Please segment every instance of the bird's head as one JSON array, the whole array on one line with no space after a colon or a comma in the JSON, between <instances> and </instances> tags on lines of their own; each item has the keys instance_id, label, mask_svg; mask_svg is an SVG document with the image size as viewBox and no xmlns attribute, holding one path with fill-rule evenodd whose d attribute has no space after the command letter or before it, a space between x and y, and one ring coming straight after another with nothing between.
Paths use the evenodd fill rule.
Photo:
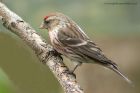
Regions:
<instances>
[{"instance_id":1,"label":"bird's head","mask_svg":"<svg viewBox=\"0 0 140 93\"><path fill-rule=\"evenodd\" d=\"M68 17L61 13L50 13L49 15L45 16L42 23L40 27L42 29L48 29L49 31L56 27L63 26L67 23L68 23L69 20Z\"/></svg>"}]
</instances>

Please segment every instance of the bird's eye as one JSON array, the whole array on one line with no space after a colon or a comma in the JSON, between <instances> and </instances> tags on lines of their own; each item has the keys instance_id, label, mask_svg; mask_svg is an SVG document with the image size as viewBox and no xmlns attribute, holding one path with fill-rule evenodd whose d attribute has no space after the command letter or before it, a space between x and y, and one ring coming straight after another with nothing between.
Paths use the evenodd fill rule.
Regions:
<instances>
[{"instance_id":1,"label":"bird's eye","mask_svg":"<svg viewBox=\"0 0 140 93\"><path fill-rule=\"evenodd\" d=\"M49 24L51 22L49 21L45 21L46 24Z\"/></svg>"}]
</instances>

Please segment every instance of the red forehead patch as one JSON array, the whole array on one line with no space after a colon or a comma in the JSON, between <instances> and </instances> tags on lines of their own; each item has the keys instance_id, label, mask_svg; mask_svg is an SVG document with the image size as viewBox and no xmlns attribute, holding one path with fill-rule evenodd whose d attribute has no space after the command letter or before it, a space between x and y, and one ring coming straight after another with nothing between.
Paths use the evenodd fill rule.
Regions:
<instances>
[{"instance_id":1,"label":"red forehead patch","mask_svg":"<svg viewBox=\"0 0 140 93\"><path fill-rule=\"evenodd\" d=\"M44 19L45 20L50 16L45 16Z\"/></svg>"},{"instance_id":2,"label":"red forehead patch","mask_svg":"<svg viewBox=\"0 0 140 93\"><path fill-rule=\"evenodd\" d=\"M46 20L50 17L52 16L56 16L56 15L52 13L53 14L50 14L44 17L44 20Z\"/></svg>"}]
</instances>

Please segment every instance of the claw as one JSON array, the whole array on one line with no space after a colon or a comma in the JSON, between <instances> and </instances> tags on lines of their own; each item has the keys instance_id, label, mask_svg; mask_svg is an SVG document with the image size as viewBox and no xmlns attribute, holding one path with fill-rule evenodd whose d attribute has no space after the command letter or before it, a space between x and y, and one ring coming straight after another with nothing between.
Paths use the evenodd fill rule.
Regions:
<instances>
[{"instance_id":1,"label":"claw","mask_svg":"<svg viewBox=\"0 0 140 93\"><path fill-rule=\"evenodd\" d=\"M76 74L71 71L67 70L64 70L66 71L62 73L66 73L69 74L73 76L75 77L73 78L76 78Z\"/></svg>"}]
</instances>

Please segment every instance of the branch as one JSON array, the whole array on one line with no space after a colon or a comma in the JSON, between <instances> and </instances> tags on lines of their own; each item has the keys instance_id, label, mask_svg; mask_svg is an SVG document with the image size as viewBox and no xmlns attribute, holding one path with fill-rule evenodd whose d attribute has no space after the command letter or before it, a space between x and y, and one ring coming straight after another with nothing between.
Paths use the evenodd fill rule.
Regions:
<instances>
[{"instance_id":1,"label":"branch","mask_svg":"<svg viewBox=\"0 0 140 93\"><path fill-rule=\"evenodd\" d=\"M79 85L76 81L75 75L69 74L69 70L65 65L60 55L48 44L39 36L33 28L20 17L10 10L2 3L0 1L0 16L4 26L10 31L14 33L24 41L35 53L41 62L46 65L49 66L50 69L58 80L61 85L66 93L84 93L82 89L81 89Z\"/></svg>"}]
</instances>

